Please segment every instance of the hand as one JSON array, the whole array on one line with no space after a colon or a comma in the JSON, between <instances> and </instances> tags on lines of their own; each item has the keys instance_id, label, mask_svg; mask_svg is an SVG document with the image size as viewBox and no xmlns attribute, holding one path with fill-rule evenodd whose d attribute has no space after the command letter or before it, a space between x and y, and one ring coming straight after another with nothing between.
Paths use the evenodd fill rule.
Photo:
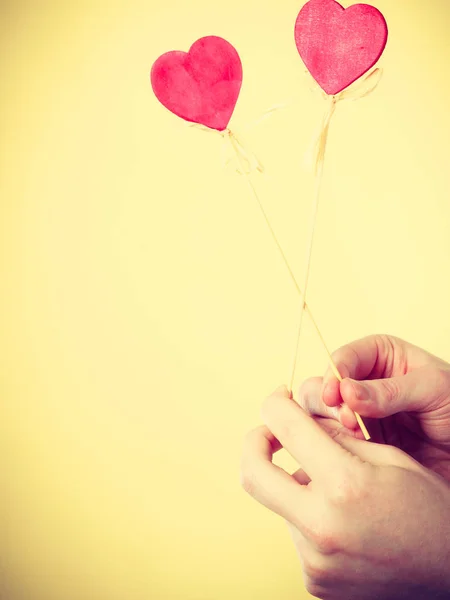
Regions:
<instances>
[{"instance_id":1,"label":"hand","mask_svg":"<svg viewBox=\"0 0 450 600\"><path fill-rule=\"evenodd\" d=\"M284 386L266 400L262 413L265 426L252 431L246 439L242 461L242 481L244 489L258 501L287 520L301 560L306 587L311 594L326 600L436 599L450 598L450 487L445 480L428 470L399 449L357 439L336 428L330 437L291 397ZM283 446L303 468L291 475L272 463L273 454Z\"/></svg>"},{"instance_id":2,"label":"hand","mask_svg":"<svg viewBox=\"0 0 450 600\"><path fill-rule=\"evenodd\" d=\"M362 416L374 440L395 446L403 450L427 468L434 471L450 481L450 365L425 351L395 337L378 335L368 337L345 346L333 354L333 360L344 379L340 384L329 368L320 387L318 379L310 380L304 385L299 397L299 403L308 413L328 418L326 425L330 428L330 418L338 421L351 433L362 439L362 433L359 429L353 411L357 412Z\"/></svg>"}]
</instances>

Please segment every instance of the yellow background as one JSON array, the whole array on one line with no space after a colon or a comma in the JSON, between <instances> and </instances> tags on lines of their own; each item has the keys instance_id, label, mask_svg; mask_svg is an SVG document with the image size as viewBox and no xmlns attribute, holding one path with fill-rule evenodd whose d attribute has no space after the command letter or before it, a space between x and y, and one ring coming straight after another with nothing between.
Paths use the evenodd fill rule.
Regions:
<instances>
[{"instance_id":1,"label":"yellow background","mask_svg":"<svg viewBox=\"0 0 450 600\"><path fill-rule=\"evenodd\" d=\"M301 163L325 108L319 97L311 92L293 41L293 24L302 2L237 0L220 3L203 0L39 1L1 2L0 356L1 360L1 579L7 600L156 600L305 599L297 558L283 522L248 498L239 487L240 443L246 431L258 423L261 399L289 377L299 302L242 177L222 167L220 138L187 127L154 99L148 79L152 62L169 49L186 49L198 38L210 34L224 36L237 47L244 65L244 83L232 123L238 133L276 102L297 101L249 131L246 140L267 168L267 176L254 179L295 272L301 276L313 181ZM450 360L450 285L449 108L450 9L447 0L376 0L390 27L390 39L381 63L385 73L377 91L367 99L340 105L332 125L310 286L310 303L331 349L373 331L400 335ZM327 361L310 325L306 322L297 380L324 372Z\"/></svg>"}]
</instances>

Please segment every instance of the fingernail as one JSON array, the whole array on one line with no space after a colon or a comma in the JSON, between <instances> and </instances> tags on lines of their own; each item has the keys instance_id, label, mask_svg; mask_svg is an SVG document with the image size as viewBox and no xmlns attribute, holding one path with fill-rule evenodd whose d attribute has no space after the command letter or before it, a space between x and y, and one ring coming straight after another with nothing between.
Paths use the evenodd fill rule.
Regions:
<instances>
[{"instance_id":1,"label":"fingernail","mask_svg":"<svg viewBox=\"0 0 450 600\"><path fill-rule=\"evenodd\" d=\"M368 401L371 399L370 394L370 390L367 386L362 383L361 382L350 379L350 381L351 381L356 398L360 401Z\"/></svg>"}]
</instances>

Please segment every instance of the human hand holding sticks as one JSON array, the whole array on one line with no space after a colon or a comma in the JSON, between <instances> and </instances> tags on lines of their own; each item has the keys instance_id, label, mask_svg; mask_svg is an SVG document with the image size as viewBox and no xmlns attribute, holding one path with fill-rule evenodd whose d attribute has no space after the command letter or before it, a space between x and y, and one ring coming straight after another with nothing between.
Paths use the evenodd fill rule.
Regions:
<instances>
[{"instance_id":1,"label":"human hand holding sticks","mask_svg":"<svg viewBox=\"0 0 450 600\"><path fill-rule=\"evenodd\" d=\"M334 362L347 377L339 383L330 372L325 377L308 380L301 388L297 402L283 385L263 403L262 415L265 425L251 432L246 438L242 461L242 482L245 490L257 500L286 519L299 554L307 590L319 598L332 600L409 598L450 598L450 414L450 365L410 344L389 336L372 336L344 347L333 355ZM303 468L290 475L272 463L273 454L283 446ZM352 413L356 410L365 417L374 442L364 441Z\"/></svg>"}]
</instances>

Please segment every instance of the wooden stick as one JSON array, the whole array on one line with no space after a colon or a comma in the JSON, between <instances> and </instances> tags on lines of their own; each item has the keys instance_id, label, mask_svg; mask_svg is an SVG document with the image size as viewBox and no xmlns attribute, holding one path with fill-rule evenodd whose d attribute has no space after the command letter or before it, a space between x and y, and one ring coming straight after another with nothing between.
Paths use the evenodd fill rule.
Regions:
<instances>
[{"instance_id":1,"label":"wooden stick","mask_svg":"<svg viewBox=\"0 0 450 600\"><path fill-rule=\"evenodd\" d=\"M305 311L307 312L323 346L327 355L332 371L340 382L342 378L333 360L324 338L302 293L301 289L291 268L281 245L271 224L267 214L252 182L245 168L244 161L241 156L240 148L241 144L237 142L236 137L228 128L224 133L228 138L234 151L243 176L244 175L249 188L253 196L256 201L271 235L279 251L284 263L300 297L302 297L302 308L301 315ZM366 440L370 440L370 436L360 416L356 413L354 414ZM328 126L332 115L332 111L328 120ZM292 382L290 388L292 391Z\"/></svg>"},{"instance_id":2,"label":"wooden stick","mask_svg":"<svg viewBox=\"0 0 450 600\"><path fill-rule=\"evenodd\" d=\"M294 383L295 374L298 357L303 320L304 310L306 302L312 256L312 252L318 212L320 196L323 178L324 157L330 121L335 109L336 101L333 96L331 103L324 120L319 140L319 148L316 168L315 187L310 230L306 247L305 274L303 288L303 301L301 306L296 341L290 385L291 390Z\"/></svg>"}]
</instances>

